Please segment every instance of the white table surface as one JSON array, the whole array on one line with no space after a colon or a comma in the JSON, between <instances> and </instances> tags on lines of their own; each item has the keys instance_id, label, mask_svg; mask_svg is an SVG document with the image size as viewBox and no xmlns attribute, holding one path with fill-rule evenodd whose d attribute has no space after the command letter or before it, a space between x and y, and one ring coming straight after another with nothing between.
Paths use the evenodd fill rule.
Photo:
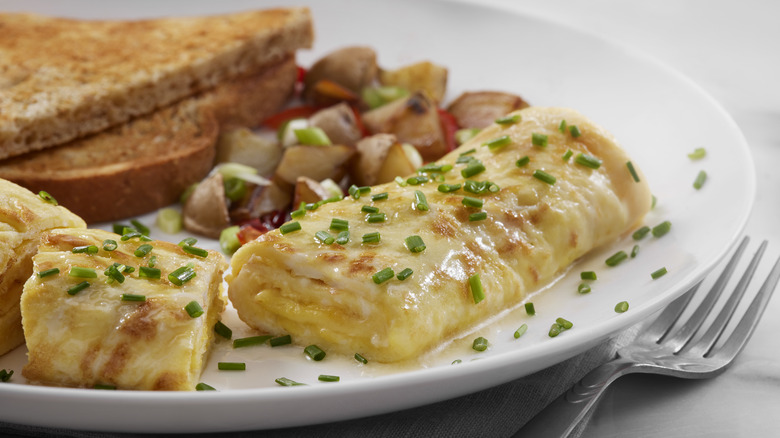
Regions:
<instances>
[{"instance_id":1,"label":"white table surface","mask_svg":"<svg viewBox=\"0 0 780 438\"><path fill-rule=\"evenodd\" d=\"M627 1L623 0L527 0L520 2L494 0L489 2L539 16L597 34L643 51L683 73L701 86L722 105L737 123L747 139L755 162L758 186L755 206L745 231L755 240L768 239L767 259L775 259L780 251L780 229L777 220L780 215L780 173L776 170L780 159L780 77L780 27L776 22L780 14L780 2L765 0L724 1L684 0ZM750 342L732 367L714 380L690 381L652 376L635 375L622 378L609 390L582 437L737 437L778 436L780 432L780 350L777 335L780 331L780 298L778 293L771 302Z\"/></svg>"}]
</instances>

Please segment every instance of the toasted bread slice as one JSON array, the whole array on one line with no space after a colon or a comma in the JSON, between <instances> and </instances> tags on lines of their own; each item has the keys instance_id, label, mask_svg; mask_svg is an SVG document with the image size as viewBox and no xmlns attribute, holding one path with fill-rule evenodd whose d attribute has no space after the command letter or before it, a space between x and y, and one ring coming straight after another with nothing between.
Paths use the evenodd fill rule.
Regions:
<instances>
[{"instance_id":1,"label":"toasted bread slice","mask_svg":"<svg viewBox=\"0 0 780 438\"><path fill-rule=\"evenodd\" d=\"M277 110L289 96L294 86L297 69L293 55L283 61L243 78L221 85L204 95L184 101L100 133L73 141L68 144L0 161L0 176L35 191L45 190L88 223L106 222L147 213L176 201L187 187L203 178L213 166L216 150L216 142L220 127L254 126Z\"/></svg>"},{"instance_id":2,"label":"toasted bread slice","mask_svg":"<svg viewBox=\"0 0 780 438\"><path fill-rule=\"evenodd\" d=\"M310 12L306 7L245 12L216 16L156 19L133 21L86 21L27 14L0 14L0 129L0 158L10 157L64 143L85 135L99 132L155 110L282 59L298 49L312 46L313 33Z\"/></svg>"}]
</instances>

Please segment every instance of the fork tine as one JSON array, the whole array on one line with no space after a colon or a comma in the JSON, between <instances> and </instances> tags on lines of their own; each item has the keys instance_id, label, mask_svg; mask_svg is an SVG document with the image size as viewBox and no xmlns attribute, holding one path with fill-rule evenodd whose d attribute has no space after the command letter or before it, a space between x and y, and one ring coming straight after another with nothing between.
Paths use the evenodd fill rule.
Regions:
<instances>
[{"instance_id":1,"label":"fork tine","mask_svg":"<svg viewBox=\"0 0 780 438\"><path fill-rule=\"evenodd\" d=\"M767 305L780 279L780 256L775 263L770 273L748 308L737 326L729 337L720 349L708 356L729 362L736 357L745 345L751 336Z\"/></svg>"},{"instance_id":2,"label":"fork tine","mask_svg":"<svg viewBox=\"0 0 780 438\"><path fill-rule=\"evenodd\" d=\"M662 312L647 329L641 332L637 337L651 342L660 343L669 332L687 307L691 299L701 285L701 281L696 284L688 291L667 305Z\"/></svg>"},{"instance_id":3,"label":"fork tine","mask_svg":"<svg viewBox=\"0 0 780 438\"><path fill-rule=\"evenodd\" d=\"M711 311L718 298L721 294L732 275L749 241L749 237L745 236L736 250L734 254L727 264L725 268L703 300L685 324L673 335L663 341L667 346L671 346L676 353L687 344L699 328Z\"/></svg>"},{"instance_id":4,"label":"fork tine","mask_svg":"<svg viewBox=\"0 0 780 438\"><path fill-rule=\"evenodd\" d=\"M690 343L680 350L680 352L687 351L696 355L707 356L712 348L719 339L733 315L747 288L763 255L767 245L766 239L759 247L737 285L722 308L720 312L702 337L694 343Z\"/></svg>"}]
</instances>

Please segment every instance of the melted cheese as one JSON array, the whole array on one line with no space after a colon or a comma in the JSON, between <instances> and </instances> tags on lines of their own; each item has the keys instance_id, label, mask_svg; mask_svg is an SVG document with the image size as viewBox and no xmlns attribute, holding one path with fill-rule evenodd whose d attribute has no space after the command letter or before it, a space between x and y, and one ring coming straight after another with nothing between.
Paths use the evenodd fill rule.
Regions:
<instances>
[{"instance_id":1,"label":"melted cheese","mask_svg":"<svg viewBox=\"0 0 780 438\"><path fill-rule=\"evenodd\" d=\"M488 318L521 302L530 293L550 282L570 264L594 248L614 241L618 236L638 224L651 205L651 196L643 175L635 182L626 167L629 158L608 133L572 109L533 107L516 112L523 119L514 125L494 125L437 162L455 166L445 174L447 184L464 183L461 171L466 165L455 163L461 153L475 149L470 155L482 162L487 170L470 179L496 183L501 191L479 195L464 192L438 193L439 182L403 187L393 183L372 187L371 194L388 192L389 200L372 202L369 195L326 204L299 220L303 230L283 235L275 230L244 246L233 257L228 294L241 319L260 331L291 334L300 345L314 343L327 350L349 354L359 353L372 360L391 362L412 358ZM345 245L319 243L313 234L328 229L332 218L348 219L351 241ZM389 267L396 273L410 267L415 273L403 282L394 278L379 285L372 282L372 274ZM485 291L485 300L475 303L467 280L472 274L479 274ZM361 205L374 205L388 216L385 223L367 223ZM403 242L410 235L421 236L427 247L422 253L411 253ZM574 163L574 159L581 152L603 161L597 170ZM415 189L425 193L430 209L424 212L414 208ZM481 143L506 135L512 143L493 151ZM576 138L557 129L563 119L579 128L581 135ZM377 244L361 244L362 234L379 231L382 240ZM485 202L482 209L463 206L463 196L477 197ZM557 178L552 186L532 176L538 168ZM548 135L548 144L543 147L532 144L532 133ZM485 210L487 220L470 222L469 214ZM527 154L530 164L520 168L514 163ZM566 162L562 157L568 149L574 153Z\"/></svg>"}]
</instances>

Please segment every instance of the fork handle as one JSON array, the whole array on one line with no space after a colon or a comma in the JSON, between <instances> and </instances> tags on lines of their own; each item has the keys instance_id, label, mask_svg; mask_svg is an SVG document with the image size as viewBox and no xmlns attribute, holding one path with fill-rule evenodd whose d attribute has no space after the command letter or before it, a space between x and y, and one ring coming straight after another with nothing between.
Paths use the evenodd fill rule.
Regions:
<instances>
[{"instance_id":1,"label":"fork handle","mask_svg":"<svg viewBox=\"0 0 780 438\"><path fill-rule=\"evenodd\" d=\"M621 376L634 371L634 363L625 359L618 357L595 368L572 387L547 406L539 413L521 428L515 437L567 437L582 420L588 411L593 408L609 384Z\"/></svg>"}]
</instances>

